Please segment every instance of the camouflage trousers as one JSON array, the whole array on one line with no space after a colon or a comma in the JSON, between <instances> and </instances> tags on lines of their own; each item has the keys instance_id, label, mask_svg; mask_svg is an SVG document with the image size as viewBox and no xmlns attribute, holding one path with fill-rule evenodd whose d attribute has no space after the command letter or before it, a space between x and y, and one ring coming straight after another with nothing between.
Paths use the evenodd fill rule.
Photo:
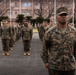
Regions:
<instances>
[{"instance_id":1,"label":"camouflage trousers","mask_svg":"<svg viewBox=\"0 0 76 75\"><path fill-rule=\"evenodd\" d=\"M66 71L61 71L50 69L48 69L49 75L75 75L75 68L74 70Z\"/></svg>"},{"instance_id":2,"label":"camouflage trousers","mask_svg":"<svg viewBox=\"0 0 76 75\"><path fill-rule=\"evenodd\" d=\"M20 38L20 36L19 32L16 36L16 40L17 42Z\"/></svg>"},{"instance_id":3,"label":"camouflage trousers","mask_svg":"<svg viewBox=\"0 0 76 75\"><path fill-rule=\"evenodd\" d=\"M2 39L2 41L3 51L9 51L9 45L10 39Z\"/></svg>"},{"instance_id":4,"label":"camouflage trousers","mask_svg":"<svg viewBox=\"0 0 76 75\"><path fill-rule=\"evenodd\" d=\"M29 51L30 44L30 40L23 40L24 50L25 52L29 52L30 50Z\"/></svg>"},{"instance_id":5,"label":"camouflage trousers","mask_svg":"<svg viewBox=\"0 0 76 75\"><path fill-rule=\"evenodd\" d=\"M40 33L39 32L39 37L41 41L43 41L43 37L44 35Z\"/></svg>"},{"instance_id":6,"label":"camouflage trousers","mask_svg":"<svg viewBox=\"0 0 76 75\"><path fill-rule=\"evenodd\" d=\"M13 39L10 39L10 42L9 45L11 49L15 43L15 39L11 38Z\"/></svg>"}]
</instances>

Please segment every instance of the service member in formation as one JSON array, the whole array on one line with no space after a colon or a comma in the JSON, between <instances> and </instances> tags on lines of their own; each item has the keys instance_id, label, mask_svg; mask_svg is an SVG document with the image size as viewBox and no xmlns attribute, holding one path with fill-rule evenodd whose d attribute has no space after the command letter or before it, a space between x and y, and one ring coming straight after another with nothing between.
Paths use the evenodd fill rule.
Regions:
<instances>
[{"instance_id":1,"label":"service member in formation","mask_svg":"<svg viewBox=\"0 0 76 75\"><path fill-rule=\"evenodd\" d=\"M1 55L9 55L9 45L11 37L11 29L9 25L9 21L7 20L3 20L3 26L1 28L1 36L3 49L3 54Z\"/></svg>"},{"instance_id":2,"label":"service member in formation","mask_svg":"<svg viewBox=\"0 0 76 75\"><path fill-rule=\"evenodd\" d=\"M52 20L50 20L49 26L48 24L45 28L45 32L51 28L54 24L54 21Z\"/></svg>"},{"instance_id":3,"label":"service member in formation","mask_svg":"<svg viewBox=\"0 0 76 75\"><path fill-rule=\"evenodd\" d=\"M31 36L30 45L29 49L31 50L31 44L33 33L33 27L30 22L28 22L29 26L29 27L31 30Z\"/></svg>"},{"instance_id":4,"label":"service member in formation","mask_svg":"<svg viewBox=\"0 0 76 75\"><path fill-rule=\"evenodd\" d=\"M31 41L30 43L31 40L32 30L30 28L28 23L26 22L24 22L24 26L22 28L22 37L24 48L24 55L30 55L29 51L31 50L29 48L30 46Z\"/></svg>"},{"instance_id":5,"label":"service member in formation","mask_svg":"<svg viewBox=\"0 0 76 75\"><path fill-rule=\"evenodd\" d=\"M39 30L39 37L42 42L43 40L43 39L45 32L45 28L48 24L47 25L47 21L44 21L41 25L40 23Z\"/></svg>"},{"instance_id":6,"label":"service member in formation","mask_svg":"<svg viewBox=\"0 0 76 75\"><path fill-rule=\"evenodd\" d=\"M75 75L76 61L76 29L72 26L68 25L68 11L66 7L61 7L57 10L56 14L57 13L56 17L57 21L57 25L49 29L45 34L43 41L43 48L41 53L41 57L44 63L46 68L48 68L49 75Z\"/></svg>"}]
</instances>

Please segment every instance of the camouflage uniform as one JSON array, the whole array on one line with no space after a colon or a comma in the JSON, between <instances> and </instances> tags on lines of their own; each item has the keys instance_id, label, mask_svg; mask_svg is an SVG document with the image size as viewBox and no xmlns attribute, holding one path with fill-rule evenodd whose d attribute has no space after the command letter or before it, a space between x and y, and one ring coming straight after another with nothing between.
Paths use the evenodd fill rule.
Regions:
<instances>
[{"instance_id":1,"label":"camouflage uniform","mask_svg":"<svg viewBox=\"0 0 76 75\"><path fill-rule=\"evenodd\" d=\"M45 32L45 26L46 28L47 24L41 24L39 27L39 36L41 41L43 41L43 39Z\"/></svg>"},{"instance_id":2,"label":"camouflage uniform","mask_svg":"<svg viewBox=\"0 0 76 75\"><path fill-rule=\"evenodd\" d=\"M17 23L15 28L16 32L16 43L18 40L18 27Z\"/></svg>"},{"instance_id":3,"label":"camouflage uniform","mask_svg":"<svg viewBox=\"0 0 76 75\"><path fill-rule=\"evenodd\" d=\"M44 34L45 30L44 32L44 28L41 24L39 27L39 37L41 41L42 41Z\"/></svg>"},{"instance_id":4,"label":"camouflage uniform","mask_svg":"<svg viewBox=\"0 0 76 75\"><path fill-rule=\"evenodd\" d=\"M14 24L12 27L12 40L13 46L15 44L16 36L16 30Z\"/></svg>"},{"instance_id":5,"label":"camouflage uniform","mask_svg":"<svg viewBox=\"0 0 76 75\"><path fill-rule=\"evenodd\" d=\"M45 32L51 28L53 26L47 25L49 26L45 27Z\"/></svg>"},{"instance_id":6,"label":"camouflage uniform","mask_svg":"<svg viewBox=\"0 0 76 75\"><path fill-rule=\"evenodd\" d=\"M46 63L48 62L52 65L48 66L53 69L60 70L68 70L75 69L75 57L73 55L74 50L73 49L73 43L75 40L76 36L75 35L76 29L73 28L69 26L66 32L67 33L62 33L60 29L58 29L55 25L54 28L51 29L47 31L45 35L44 39L43 43L44 42L42 54L42 58L45 64ZM49 48L50 46L50 48L49 52L51 56L50 55L48 59L48 53L47 49Z\"/></svg>"},{"instance_id":7,"label":"camouflage uniform","mask_svg":"<svg viewBox=\"0 0 76 75\"><path fill-rule=\"evenodd\" d=\"M0 26L0 37L1 35L1 24Z\"/></svg>"},{"instance_id":8,"label":"camouflage uniform","mask_svg":"<svg viewBox=\"0 0 76 75\"><path fill-rule=\"evenodd\" d=\"M32 38L33 33L33 29L32 25L29 25L29 27L31 31L31 40Z\"/></svg>"},{"instance_id":9,"label":"camouflage uniform","mask_svg":"<svg viewBox=\"0 0 76 75\"><path fill-rule=\"evenodd\" d=\"M76 57L76 45L75 47L76 43L76 29L73 27L69 25L67 25L67 28L65 32L63 33L60 28L57 27L59 26L54 25L56 26L54 26L47 31L44 37L43 42L43 48L41 53L41 57L45 64L48 63L49 63L49 69L48 67L49 71L49 75L74 75L75 73L76 63L76 59L75 61Z\"/></svg>"},{"instance_id":10,"label":"camouflage uniform","mask_svg":"<svg viewBox=\"0 0 76 75\"><path fill-rule=\"evenodd\" d=\"M22 36L24 48L25 53L27 53L31 50L29 50L31 38L32 32L30 28L28 27L30 26L25 27L24 25L22 28Z\"/></svg>"},{"instance_id":11,"label":"camouflage uniform","mask_svg":"<svg viewBox=\"0 0 76 75\"><path fill-rule=\"evenodd\" d=\"M30 45L29 49L31 50L31 42L33 34L33 29L32 25L29 24L29 28L31 29L31 33L30 37L31 35Z\"/></svg>"},{"instance_id":12,"label":"camouflage uniform","mask_svg":"<svg viewBox=\"0 0 76 75\"><path fill-rule=\"evenodd\" d=\"M50 24L45 27L45 32L51 28L54 24L52 20L50 23Z\"/></svg>"},{"instance_id":13,"label":"camouflage uniform","mask_svg":"<svg viewBox=\"0 0 76 75\"><path fill-rule=\"evenodd\" d=\"M12 49L15 43L16 35L15 28L13 24L11 26L11 37L10 42L10 46L9 50L13 50Z\"/></svg>"},{"instance_id":14,"label":"camouflage uniform","mask_svg":"<svg viewBox=\"0 0 76 75\"><path fill-rule=\"evenodd\" d=\"M17 42L20 38L21 32L21 26L20 28L19 24L17 24Z\"/></svg>"},{"instance_id":15,"label":"camouflage uniform","mask_svg":"<svg viewBox=\"0 0 76 75\"><path fill-rule=\"evenodd\" d=\"M8 26L10 25L6 26L2 26L1 31L1 36L3 48L3 50L6 54L9 50L9 44L11 37L10 39L11 35L11 28Z\"/></svg>"}]
</instances>

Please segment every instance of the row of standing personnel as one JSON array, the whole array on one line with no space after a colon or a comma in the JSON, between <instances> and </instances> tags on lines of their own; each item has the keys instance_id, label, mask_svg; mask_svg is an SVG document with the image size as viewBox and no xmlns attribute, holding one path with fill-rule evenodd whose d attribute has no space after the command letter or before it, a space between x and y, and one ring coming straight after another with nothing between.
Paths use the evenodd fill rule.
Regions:
<instances>
[{"instance_id":1,"label":"row of standing personnel","mask_svg":"<svg viewBox=\"0 0 76 75\"><path fill-rule=\"evenodd\" d=\"M9 55L9 51L12 50L13 50L13 48L18 40L21 38L19 37L22 37L24 49L24 55L30 55L29 51L31 50L31 42L33 33L33 29L31 25L27 22L24 22L22 26L19 24L14 22L10 23L9 20L4 20L3 19L2 24L0 28L1 35L2 45L3 49L2 47L3 51L3 55L2 53L3 57L5 55Z\"/></svg>"},{"instance_id":2,"label":"row of standing personnel","mask_svg":"<svg viewBox=\"0 0 76 75\"><path fill-rule=\"evenodd\" d=\"M76 63L76 30L72 25L71 27L69 23L68 25L68 12L67 8L63 7L62 7L58 9L56 13L57 13L56 16L57 24L53 26L49 29L48 28L50 27L45 27L44 29L44 33L43 36L40 36L42 41L43 43L43 47L41 53L41 57L44 63L46 68L48 69L49 75L75 75ZM31 55L27 52L29 52L29 47L27 47L31 45L29 44L31 39L32 39L32 36L29 35L32 34L31 29L28 28L28 23L25 22L23 27L21 28L22 36L24 47L24 55ZM8 52L10 43L8 43L11 40L9 40L11 36L12 32L11 33L11 28L10 26L6 26L6 24L4 29L4 26L1 30L1 34L3 46L5 45L6 47L4 47L4 48L8 47L7 50L8 49L8 50L6 53L7 56L8 55L7 52ZM5 34L5 36L7 39L3 39L4 35L2 34ZM6 31L8 35L7 34L7 38L6 35ZM40 28L37 29L40 31ZM9 44L7 45L9 46L7 46L6 42L7 43ZM48 25L50 26L52 24ZM4 49L4 50L5 51L6 49ZM40 33L38 34L40 35ZM2 54L4 55L5 55L5 54Z\"/></svg>"},{"instance_id":3,"label":"row of standing personnel","mask_svg":"<svg viewBox=\"0 0 76 75\"><path fill-rule=\"evenodd\" d=\"M53 18L50 22L49 24L47 21L43 21L43 23L42 23L37 27L40 40L43 41L44 33L45 35L46 31L50 29L54 24Z\"/></svg>"}]
</instances>

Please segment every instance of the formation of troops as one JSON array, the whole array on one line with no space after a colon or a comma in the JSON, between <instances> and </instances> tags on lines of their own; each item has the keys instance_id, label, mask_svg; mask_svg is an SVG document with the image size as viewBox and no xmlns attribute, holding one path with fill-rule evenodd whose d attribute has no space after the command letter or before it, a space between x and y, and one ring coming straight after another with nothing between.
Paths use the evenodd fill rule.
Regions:
<instances>
[{"instance_id":1,"label":"formation of troops","mask_svg":"<svg viewBox=\"0 0 76 75\"><path fill-rule=\"evenodd\" d=\"M13 48L17 42L20 38L21 37L22 37L24 48L24 55L30 55L29 51L31 50L31 42L33 33L33 29L29 22L24 22L22 27L19 23L14 22L10 22L8 21L10 20L6 19L4 20L3 20L1 24L2 24L0 28L0 32L2 43L3 51L3 55L2 53L3 57L5 55L9 56L9 51L12 50L13 50Z\"/></svg>"},{"instance_id":2,"label":"formation of troops","mask_svg":"<svg viewBox=\"0 0 76 75\"><path fill-rule=\"evenodd\" d=\"M69 24L68 21L68 10L64 7L62 7L58 9L57 14L57 23L58 21L57 25L54 24L54 20L50 20L49 24L47 21L43 21L43 23L38 26L37 26L39 37L42 42L41 46L42 45L43 46L42 50L41 57L44 63L46 68L48 68L49 72L49 75L70 75L74 75L75 71L76 52L76 29L75 29L73 24ZM9 51L12 50L17 41L22 37L23 44L24 48L24 56L28 55L29 56L30 56L31 44L31 42L33 34L33 29L32 25L28 22L24 21L22 26L19 24L14 22L10 23L9 20L3 20L2 23L2 25L0 29L1 33L1 37L3 49L3 55L2 53L3 57L5 55L9 55ZM62 71L62 74L61 73Z\"/></svg>"},{"instance_id":3,"label":"formation of troops","mask_svg":"<svg viewBox=\"0 0 76 75\"><path fill-rule=\"evenodd\" d=\"M52 20L50 20L50 23L46 21L43 21L43 23L39 25L38 30L39 37L42 42L43 40L44 34L45 34L47 30L49 30L53 25L54 27L54 21Z\"/></svg>"},{"instance_id":4,"label":"formation of troops","mask_svg":"<svg viewBox=\"0 0 76 75\"><path fill-rule=\"evenodd\" d=\"M30 55L29 51L31 50L31 42L33 34L33 29L32 25L28 22L24 21L23 25L18 24L20 23L13 22L9 22L8 18L7 20L3 20L1 24L2 24L0 27L0 33L2 42L3 50L3 55L2 53L3 57L5 55L9 55L9 51L12 50L13 50L13 48L18 40L22 37L24 49L24 55ZM39 26L37 28L40 40L43 42L43 38L46 32L47 31L51 28L55 26L54 24L54 20L53 19L51 20L49 21L51 22L43 21L43 23L39 24Z\"/></svg>"},{"instance_id":5,"label":"formation of troops","mask_svg":"<svg viewBox=\"0 0 76 75\"><path fill-rule=\"evenodd\" d=\"M9 56L9 51L12 50L13 50L13 48L16 44L18 40L22 37L22 39L24 50L24 55L29 55L30 57L31 43L31 42L33 34L33 29L32 25L28 22L24 20L23 24L21 25L18 23L14 22L10 22L9 19L4 19L1 23L0 30L0 34L2 42L2 45L3 49L2 47L3 51L3 55L2 53L3 57L5 55ZM53 21L49 21L51 22L49 23L46 21L42 21L44 22L40 24L37 29L38 29L38 32L40 40L43 41L43 37L46 31L53 26Z\"/></svg>"}]
</instances>

